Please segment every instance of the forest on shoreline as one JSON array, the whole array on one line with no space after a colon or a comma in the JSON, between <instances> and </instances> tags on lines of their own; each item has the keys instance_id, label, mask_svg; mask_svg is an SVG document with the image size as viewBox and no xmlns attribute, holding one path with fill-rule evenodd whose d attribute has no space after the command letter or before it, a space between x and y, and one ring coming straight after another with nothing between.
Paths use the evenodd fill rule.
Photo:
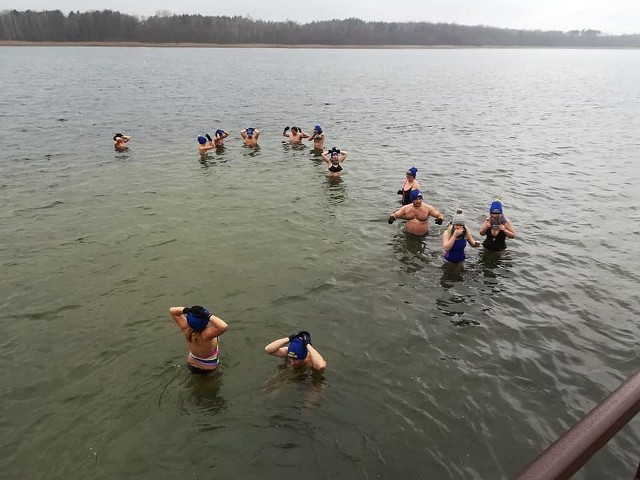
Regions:
<instances>
[{"instance_id":1,"label":"forest on shoreline","mask_svg":"<svg viewBox=\"0 0 640 480\"><path fill-rule=\"evenodd\" d=\"M587 29L567 31L516 30L483 26L469 26L447 23L413 22L369 22L354 18L311 22L305 24L289 21L264 21L243 17L159 14L149 17L140 17L109 10L64 13L59 10L47 11L5 11L0 12L0 40L6 44L13 42L117 43L168 44L253 45L270 46L287 45L306 46L407 46L540 47L576 47L605 48L640 47L640 34L626 35L602 35L599 30Z\"/></svg>"}]
</instances>

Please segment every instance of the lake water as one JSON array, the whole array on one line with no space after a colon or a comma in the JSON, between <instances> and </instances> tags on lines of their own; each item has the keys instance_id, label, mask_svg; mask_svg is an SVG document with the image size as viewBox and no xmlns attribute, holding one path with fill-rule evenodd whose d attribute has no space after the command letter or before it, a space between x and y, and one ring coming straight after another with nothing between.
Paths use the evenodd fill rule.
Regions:
<instances>
[{"instance_id":1,"label":"lake water","mask_svg":"<svg viewBox=\"0 0 640 480\"><path fill-rule=\"evenodd\" d=\"M278 478L303 475L309 479L363 478L508 479L639 368L640 170L640 50L357 50L2 47L0 51L0 302L0 468L3 478ZM399 205L397 193L410 166L417 166L426 199L449 217L461 206L475 235L493 199L499 197L519 235L501 257L470 249L464 270L442 265L441 226L421 241L385 221ZM185 369L186 343L167 312L170 305L204 304L231 326L221 340L222 375L212 379L195 378ZM640 428L635 419L575 477L581 479L632 478L640 456ZM324 376L295 375L263 351L264 344L304 327L329 364ZM317 122L325 128L327 143L350 152L340 180L330 180L317 156L282 143L282 127L296 124L310 131ZM199 161L195 136L220 128L231 131L224 152ZM238 132L249 125L261 129L260 150L243 149ZM114 153L111 137L118 131L134 136L127 153Z\"/></svg>"}]
</instances>

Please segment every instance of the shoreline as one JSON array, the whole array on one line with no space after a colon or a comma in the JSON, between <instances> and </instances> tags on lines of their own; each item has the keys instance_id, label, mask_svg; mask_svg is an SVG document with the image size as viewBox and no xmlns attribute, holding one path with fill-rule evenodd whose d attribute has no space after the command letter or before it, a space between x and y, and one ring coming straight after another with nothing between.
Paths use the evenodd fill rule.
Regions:
<instances>
[{"instance_id":1,"label":"shoreline","mask_svg":"<svg viewBox=\"0 0 640 480\"><path fill-rule=\"evenodd\" d=\"M392 45L388 44L380 45L333 45L311 44L307 45L291 44L225 44L203 43L168 43L134 42L125 41L121 42L110 41L106 42L75 42L65 41L61 42L47 41L40 42L20 41L0 40L0 46L23 46L64 47L68 46L87 47L117 47L140 48L270 48L293 49L640 49L640 47L616 47L594 46L530 46L462 45Z\"/></svg>"}]
</instances>

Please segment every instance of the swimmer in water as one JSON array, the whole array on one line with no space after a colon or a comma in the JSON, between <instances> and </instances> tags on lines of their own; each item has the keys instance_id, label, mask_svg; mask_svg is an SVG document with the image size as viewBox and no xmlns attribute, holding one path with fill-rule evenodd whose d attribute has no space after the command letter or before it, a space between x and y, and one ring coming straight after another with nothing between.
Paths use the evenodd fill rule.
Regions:
<instances>
[{"instance_id":1,"label":"swimmer in water","mask_svg":"<svg viewBox=\"0 0 640 480\"><path fill-rule=\"evenodd\" d=\"M217 149L218 148L224 147L224 140L227 136L228 138L229 133L221 129L217 129L215 132L214 137L214 145Z\"/></svg>"},{"instance_id":2,"label":"swimmer in water","mask_svg":"<svg viewBox=\"0 0 640 480\"><path fill-rule=\"evenodd\" d=\"M329 166L328 170L330 176L339 176L341 171L343 170L342 165L346 160L348 152L340 150L334 147L332 149L322 154L323 161Z\"/></svg>"},{"instance_id":3,"label":"swimmer in water","mask_svg":"<svg viewBox=\"0 0 640 480\"><path fill-rule=\"evenodd\" d=\"M254 147L258 146L258 142L260 131L252 127L248 127L240 132L245 146Z\"/></svg>"},{"instance_id":4,"label":"swimmer in water","mask_svg":"<svg viewBox=\"0 0 640 480\"><path fill-rule=\"evenodd\" d=\"M312 346L310 333L302 330L289 336L278 339L266 345L264 349L267 354L282 358L286 358L289 364L296 369L308 369L310 368L319 372L323 372L326 368L326 362L320 353Z\"/></svg>"},{"instance_id":5,"label":"swimmer in water","mask_svg":"<svg viewBox=\"0 0 640 480\"><path fill-rule=\"evenodd\" d=\"M313 131L312 135L308 137L308 140L314 142L314 150L321 152L324 150L324 144L325 136L322 129L320 125L315 125Z\"/></svg>"},{"instance_id":6,"label":"swimmer in water","mask_svg":"<svg viewBox=\"0 0 640 480\"><path fill-rule=\"evenodd\" d=\"M418 190L413 190L410 195L411 203L402 207L391 215L388 220L388 224L393 224L397 218L402 218L407 220L405 229L409 233L420 237L428 235L429 231L429 226L428 221L430 216L434 216L436 224L441 225L445 216L431 205L424 203L422 193Z\"/></svg>"},{"instance_id":7,"label":"swimmer in water","mask_svg":"<svg viewBox=\"0 0 640 480\"><path fill-rule=\"evenodd\" d=\"M421 190L421 186L416 179L417 171L417 167L411 167L406 173L406 178L402 188L396 192L398 195L402 195L402 205L408 205L412 203L410 197L412 191L417 190Z\"/></svg>"},{"instance_id":8,"label":"swimmer in water","mask_svg":"<svg viewBox=\"0 0 640 480\"><path fill-rule=\"evenodd\" d=\"M301 144L304 138L309 138L308 134L298 127L290 127L286 126L283 132L283 136L288 137L291 144Z\"/></svg>"},{"instance_id":9,"label":"swimmer in water","mask_svg":"<svg viewBox=\"0 0 640 480\"><path fill-rule=\"evenodd\" d=\"M475 248L479 247L481 244L474 239L470 231L465 227L465 221L462 209L457 209L456 213L453 218L452 222L446 229L443 236L444 260L450 263L462 263L465 259L465 249L468 244Z\"/></svg>"},{"instance_id":10,"label":"swimmer in water","mask_svg":"<svg viewBox=\"0 0 640 480\"><path fill-rule=\"evenodd\" d=\"M131 140L131 136L125 135L121 133L116 133L113 138L114 143L114 147L116 151L124 151L128 149L128 147L127 143Z\"/></svg>"},{"instance_id":11,"label":"swimmer in water","mask_svg":"<svg viewBox=\"0 0 640 480\"><path fill-rule=\"evenodd\" d=\"M201 158L205 158L206 152L211 149L215 148L212 139L208 133L205 133L205 135L200 135L196 138L199 144L199 151Z\"/></svg>"},{"instance_id":12,"label":"swimmer in water","mask_svg":"<svg viewBox=\"0 0 640 480\"><path fill-rule=\"evenodd\" d=\"M498 252L506 250L506 239L507 237L512 239L516 237L516 232L510 221L504 216L502 204L499 200L495 200L490 206L489 217L485 219L480 229L479 234L486 237L483 243L483 247L488 251Z\"/></svg>"},{"instance_id":13,"label":"swimmer in water","mask_svg":"<svg viewBox=\"0 0 640 480\"><path fill-rule=\"evenodd\" d=\"M184 335L189 348L189 353L187 359L187 366L193 374L208 374L217 369L219 364L219 341L218 337L228 329L228 325L221 319L210 313L206 308L200 306L186 307L179 306L168 309L170 314Z\"/></svg>"}]
</instances>

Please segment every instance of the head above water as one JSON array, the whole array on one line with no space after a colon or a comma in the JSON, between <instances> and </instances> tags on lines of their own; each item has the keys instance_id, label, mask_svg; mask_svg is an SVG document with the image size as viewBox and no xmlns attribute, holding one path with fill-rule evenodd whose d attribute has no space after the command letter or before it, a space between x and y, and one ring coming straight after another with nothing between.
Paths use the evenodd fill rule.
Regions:
<instances>
[{"instance_id":1,"label":"head above water","mask_svg":"<svg viewBox=\"0 0 640 480\"><path fill-rule=\"evenodd\" d=\"M253 136L255 130L253 129L255 128L248 127L250 128L246 128L245 132L249 137Z\"/></svg>"},{"instance_id":2,"label":"head above water","mask_svg":"<svg viewBox=\"0 0 640 480\"><path fill-rule=\"evenodd\" d=\"M120 138L122 138L125 136L121 133L116 133L113 138L114 141L116 141Z\"/></svg>"},{"instance_id":3,"label":"head above water","mask_svg":"<svg viewBox=\"0 0 640 480\"><path fill-rule=\"evenodd\" d=\"M223 136L224 135L224 131L221 129L217 129L215 132L214 136L217 138L219 138Z\"/></svg>"},{"instance_id":4,"label":"head above water","mask_svg":"<svg viewBox=\"0 0 640 480\"><path fill-rule=\"evenodd\" d=\"M340 154L340 150L335 147L333 147L330 151L329 149L329 153L331 156L338 155Z\"/></svg>"},{"instance_id":5,"label":"head above water","mask_svg":"<svg viewBox=\"0 0 640 480\"><path fill-rule=\"evenodd\" d=\"M189 312L186 316L187 322L190 328L196 332L202 332L207 326L211 315L209 311L205 308L201 306L196 305L196 306L191 307Z\"/></svg>"},{"instance_id":6,"label":"head above water","mask_svg":"<svg viewBox=\"0 0 640 480\"><path fill-rule=\"evenodd\" d=\"M452 225L454 226L459 225L464 227L465 225L465 220L462 209L457 209L452 221Z\"/></svg>"},{"instance_id":7,"label":"head above water","mask_svg":"<svg viewBox=\"0 0 640 480\"><path fill-rule=\"evenodd\" d=\"M207 138L205 136L201 135L200 134L197 138L198 143L202 145L206 144L207 142Z\"/></svg>"},{"instance_id":8,"label":"head above water","mask_svg":"<svg viewBox=\"0 0 640 480\"><path fill-rule=\"evenodd\" d=\"M301 130L298 127L294 126L291 128L291 132L293 133L297 133Z\"/></svg>"},{"instance_id":9,"label":"head above water","mask_svg":"<svg viewBox=\"0 0 640 480\"><path fill-rule=\"evenodd\" d=\"M314 131L320 134L322 133L322 129L320 125L315 125L314 127Z\"/></svg>"},{"instance_id":10,"label":"head above water","mask_svg":"<svg viewBox=\"0 0 640 480\"><path fill-rule=\"evenodd\" d=\"M302 340L298 338L294 338L289 344L288 348L287 357L296 360L304 360L307 356L308 353L306 345L302 341Z\"/></svg>"},{"instance_id":11,"label":"head above water","mask_svg":"<svg viewBox=\"0 0 640 480\"><path fill-rule=\"evenodd\" d=\"M414 178L416 178L417 173L418 169L415 167L411 167L406 173Z\"/></svg>"},{"instance_id":12,"label":"head above water","mask_svg":"<svg viewBox=\"0 0 640 480\"><path fill-rule=\"evenodd\" d=\"M423 196L420 190L412 190L410 196L411 203L417 200L423 200Z\"/></svg>"},{"instance_id":13,"label":"head above water","mask_svg":"<svg viewBox=\"0 0 640 480\"><path fill-rule=\"evenodd\" d=\"M498 200L494 200L490 206L490 214L502 214L503 212L503 208L501 202Z\"/></svg>"}]
</instances>

